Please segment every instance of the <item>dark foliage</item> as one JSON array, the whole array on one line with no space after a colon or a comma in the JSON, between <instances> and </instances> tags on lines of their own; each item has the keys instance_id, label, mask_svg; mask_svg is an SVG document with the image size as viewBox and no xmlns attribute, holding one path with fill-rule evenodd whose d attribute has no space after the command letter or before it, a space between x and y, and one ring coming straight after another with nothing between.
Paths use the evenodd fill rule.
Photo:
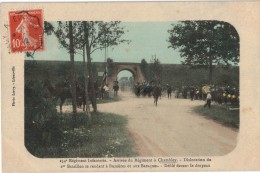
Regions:
<instances>
[{"instance_id":1,"label":"dark foliage","mask_svg":"<svg viewBox=\"0 0 260 173\"><path fill-rule=\"evenodd\" d=\"M25 84L25 145L30 153L37 157L43 157L43 153L39 153L37 148L47 148L53 145L57 146L61 145L62 136L62 132L59 127L60 126L59 119L56 109L56 104L54 99L47 97L47 92L44 87L42 82L37 80L35 81L26 81ZM58 152L60 151L55 151Z\"/></svg>"},{"instance_id":2,"label":"dark foliage","mask_svg":"<svg viewBox=\"0 0 260 173\"><path fill-rule=\"evenodd\" d=\"M156 77L160 79L162 78L163 67L162 66L160 62L159 58L156 57L156 55L153 55L150 60L150 63L148 64L145 59L142 59L141 62L140 67L145 79L148 81L150 81L154 79Z\"/></svg>"},{"instance_id":3,"label":"dark foliage","mask_svg":"<svg viewBox=\"0 0 260 173\"><path fill-rule=\"evenodd\" d=\"M168 31L170 35L169 38L170 48L176 49L180 52L180 56L184 59L183 64L192 66L203 67L209 70L209 82L212 78L213 69L214 65L223 65L228 66L234 64L236 65L239 61L239 44L240 40L237 32L233 26L228 23L220 21L182 21L175 25L174 24L172 29Z\"/></svg>"},{"instance_id":4,"label":"dark foliage","mask_svg":"<svg viewBox=\"0 0 260 173\"><path fill-rule=\"evenodd\" d=\"M142 59L141 62L140 67L143 74L146 80L147 79L150 77L148 75L149 73L148 69L149 71L148 66L149 66L146 60L144 59Z\"/></svg>"},{"instance_id":5,"label":"dark foliage","mask_svg":"<svg viewBox=\"0 0 260 173\"><path fill-rule=\"evenodd\" d=\"M155 57L157 56L155 55L153 56L152 57L150 61L149 68L149 80L151 80L155 78L155 77L159 77L160 80L162 78L162 74L163 68L160 62L159 58Z\"/></svg>"}]
</instances>

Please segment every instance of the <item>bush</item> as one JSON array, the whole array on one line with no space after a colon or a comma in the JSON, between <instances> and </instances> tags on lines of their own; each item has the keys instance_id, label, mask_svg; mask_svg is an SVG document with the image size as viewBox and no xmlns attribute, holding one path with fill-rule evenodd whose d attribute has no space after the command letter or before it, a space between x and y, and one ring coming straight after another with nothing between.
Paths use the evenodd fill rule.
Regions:
<instances>
[{"instance_id":1,"label":"bush","mask_svg":"<svg viewBox=\"0 0 260 173\"><path fill-rule=\"evenodd\" d=\"M47 148L54 145L57 146L61 145L62 136L62 132L60 129L60 123L56 108L56 100L47 96L47 91L44 87L43 83L38 80L32 81L27 80L25 83L25 145L29 152L34 155L38 157L43 157L44 153L38 152L43 148Z\"/></svg>"}]
</instances>

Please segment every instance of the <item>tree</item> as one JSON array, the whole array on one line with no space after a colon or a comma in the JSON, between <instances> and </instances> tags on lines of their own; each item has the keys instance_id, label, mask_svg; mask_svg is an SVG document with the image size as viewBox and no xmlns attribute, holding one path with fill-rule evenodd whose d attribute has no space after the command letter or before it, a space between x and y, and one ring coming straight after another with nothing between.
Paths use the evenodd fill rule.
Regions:
<instances>
[{"instance_id":1,"label":"tree","mask_svg":"<svg viewBox=\"0 0 260 173\"><path fill-rule=\"evenodd\" d=\"M73 49L74 53L80 53L77 51L83 51L83 79L84 81L85 95L86 111L89 117L91 117L90 112L90 110L88 106L88 93L94 93L96 92L92 90L88 91L88 82L90 82L92 81L88 81L86 76L85 57L85 48L87 43L85 41L87 37L85 35L84 26L84 22L73 22L72 30L74 35L73 35L72 39L74 44L73 45L71 48L70 44L70 40L72 40L68 38L69 33L68 32L67 22L58 22L58 27L56 31L54 31L55 34L63 48L64 48L70 51L73 46ZM88 64L87 64L89 72L89 76L94 76L92 75L91 60L90 62L88 58L87 60ZM95 112L96 110L96 103L92 100L91 101ZM75 79L74 82L72 81L75 85L76 83ZM74 69L75 68L71 66L71 68L73 68ZM92 98L94 97L89 97Z\"/></svg>"},{"instance_id":2,"label":"tree","mask_svg":"<svg viewBox=\"0 0 260 173\"><path fill-rule=\"evenodd\" d=\"M92 105L94 112L97 112L96 98L95 94L94 81L93 68L91 54L97 50L100 50L108 47L115 46L121 43L127 42L127 43L131 42L129 40L121 39L122 35L125 33L124 28L119 26L121 22L117 21L110 22L96 21L85 21L81 22L73 22L72 30L73 32L73 43L74 53L79 53L76 51L81 51L85 50L87 62L88 78L89 91L89 95ZM70 51L69 36L69 31L68 27L67 22L58 22L58 28L54 32L58 39L60 44L66 49ZM46 31L52 32L54 30L51 24L47 26Z\"/></svg>"},{"instance_id":3,"label":"tree","mask_svg":"<svg viewBox=\"0 0 260 173\"><path fill-rule=\"evenodd\" d=\"M72 21L69 21L69 38L70 54L71 70L71 83L72 87L71 89L72 97L73 113L76 113L77 109L76 96L76 84L75 73L74 56L74 51L73 34Z\"/></svg>"},{"instance_id":4,"label":"tree","mask_svg":"<svg viewBox=\"0 0 260 173\"><path fill-rule=\"evenodd\" d=\"M159 78L161 79L162 69L162 67L160 61L156 56L157 55L153 55L150 61L149 69L150 73L150 78L156 78L154 77Z\"/></svg>"},{"instance_id":5,"label":"tree","mask_svg":"<svg viewBox=\"0 0 260 173\"><path fill-rule=\"evenodd\" d=\"M85 44L84 49L86 50L87 58L87 65L89 77L88 80L90 88L89 94L91 101L94 112L97 112L96 95L94 85L93 73L92 69L91 56L91 52L89 40L89 29L86 21L83 22L84 32L84 40ZM89 85L85 86L87 88L88 86Z\"/></svg>"},{"instance_id":6,"label":"tree","mask_svg":"<svg viewBox=\"0 0 260 173\"><path fill-rule=\"evenodd\" d=\"M146 60L144 59L142 59L141 62L140 67L143 74L146 80L148 80L149 76L148 78L148 64Z\"/></svg>"},{"instance_id":7,"label":"tree","mask_svg":"<svg viewBox=\"0 0 260 173\"><path fill-rule=\"evenodd\" d=\"M57 36L59 42L62 46L63 47L69 51L70 57L71 66L70 69L71 70L70 75L71 90L72 98L73 113L76 113L77 109L76 100L76 85L75 72L74 57L75 49L79 46L79 42L74 38L78 38L75 35L75 29L78 27L75 27L79 25L77 24L79 23L70 21L68 22L58 22L58 27L56 32L55 33L56 37ZM74 32L74 36L73 34Z\"/></svg>"},{"instance_id":8,"label":"tree","mask_svg":"<svg viewBox=\"0 0 260 173\"><path fill-rule=\"evenodd\" d=\"M84 42L86 51L89 76L90 95L91 103L92 101L93 111L95 112L97 111L96 98L95 94L94 81L93 76L91 58L91 54L97 50L103 49L109 47L118 45L118 44L126 42L129 43L129 40L120 39L124 33L124 28L119 26L120 22L118 21L109 22L97 21L91 21L87 22L85 21L83 22L84 38Z\"/></svg>"},{"instance_id":9,"label":"tree","mask_svg":"<svg viewBox=\"0 0 260 173\"><path fill-rule=\"evenodd\" d=\"M88 100L89 102L88 91L88 86L87 88L88 84L87 77L86 78L87 72L86 68L85 53L85 46L83 46L83 77L84 85L85 97L85 101L86 107L85 107L89 120L90 124L92 120L91 119L91 115Z\"/></svg>"},{"instance_id":10,"label":"tree","mask_svg":"<svg viewBox=\"0 0 260 173\"><path fill-rule=\"evenodd\" d=\"M199 67L203 67L209 69L209 82L212 82L212 77L214 65L226 65L228 66L232 64L237 65L239 61L239 36L237 32L233 26L228 23L220 21L183 21L176 24L172 24L173 28L167 31L170 34L168 42L170 43L169 49L170 47L179 51L182 58L184 58L183 64Z\"/></svg>"}]
</instances>

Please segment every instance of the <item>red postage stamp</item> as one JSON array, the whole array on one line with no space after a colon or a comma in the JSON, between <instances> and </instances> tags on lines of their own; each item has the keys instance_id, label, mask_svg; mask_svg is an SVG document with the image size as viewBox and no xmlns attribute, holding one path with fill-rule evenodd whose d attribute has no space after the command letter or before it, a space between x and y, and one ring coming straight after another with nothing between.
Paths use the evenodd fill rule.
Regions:
<instances>
[{"instance_id":1,"label":"red postage stamp","mask_svg":"<svg viewBox=\"0 0 260 173\"><path fill-rule=\"evenodd\" d=\"M34 10L12 11L9 12L10 32L10 44L11 52L30 52L38 50L43 50L44 48L44 35L43 37L44 30L43 25L42 10L38 9Z\"/></svg>"}]
</instances>

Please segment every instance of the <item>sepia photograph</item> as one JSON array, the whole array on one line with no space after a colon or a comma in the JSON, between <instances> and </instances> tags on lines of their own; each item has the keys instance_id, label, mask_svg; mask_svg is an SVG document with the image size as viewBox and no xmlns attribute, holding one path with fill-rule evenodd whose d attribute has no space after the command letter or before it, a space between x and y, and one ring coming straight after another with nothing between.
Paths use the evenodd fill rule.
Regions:
<instances>
[{"instance_id":1,"label":"sepia photograph","mask_svg":"<svg viewBox=\"0 0 260 173\"><path fill-rule=\"evenodd\" d=\"M186 21L168 22L76 21L65 21L49 22L45 21L44 28L46 35L45 52L27 52L25 56L24 81L25 109L25 145L28 151L35 156L44 158L77 157L89 158L96 157L132 157L141 156L145 157L174 156L222 156L228 154L236 147L239 123L239 36L236 30L231 24L221 21Z\"/></svg>"}]
</instances>

